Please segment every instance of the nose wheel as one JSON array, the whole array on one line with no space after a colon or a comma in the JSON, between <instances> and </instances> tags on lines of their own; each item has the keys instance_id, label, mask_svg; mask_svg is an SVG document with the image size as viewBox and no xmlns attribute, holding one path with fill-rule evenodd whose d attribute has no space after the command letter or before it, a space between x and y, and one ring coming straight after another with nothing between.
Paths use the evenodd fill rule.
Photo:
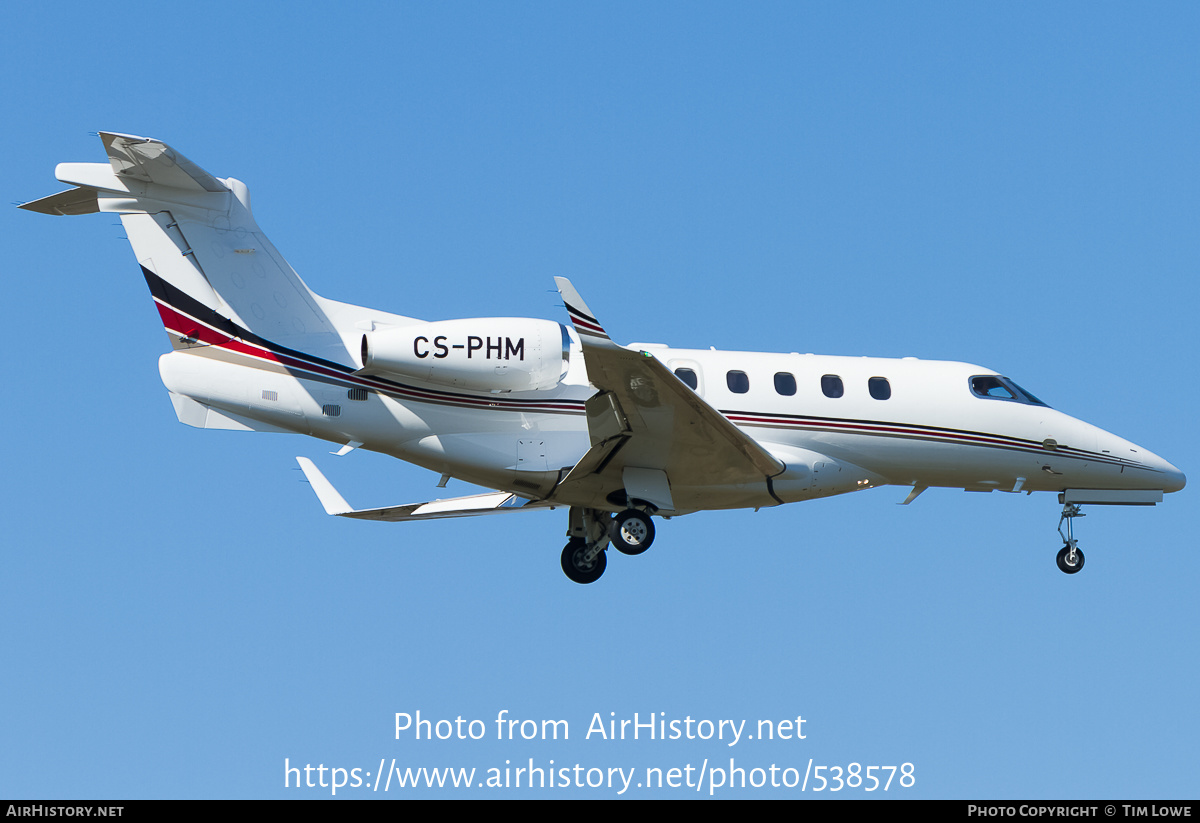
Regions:
<instances>
[{"instance_id":1,"label":"nose wheel","mask_svg":"<svg viewBox=\"0 0 1200 823\"><path fill-rule=\"evenodd\" d=\"M1064 542L1064 547L1057 553L1056 562L1059 569L1067 574L1075 574L1083 568L1085 560L1083 553L1077 546L1077 540L1073 537L1072 520L1077 517L1086 516L1081 512L1078 504L1066 503L1060 518L1058 530ZM1062 532L1064 522L1066 526L1066 533Z\"/></svg>"},{"instance_id":2,"label":"nose wheel","mask_svg":"<svg viewBox=\"0 0 1200 823\"><path fill-rule=\"evenodd\" d=\"M1067 574L1074 574L1078 572L1083 568L1085 560L1083 552L1075 546L1069 545L1065 545L1058 553L1056 559L1057 564L1060 570Z\"/></svg>"}]
</instances>

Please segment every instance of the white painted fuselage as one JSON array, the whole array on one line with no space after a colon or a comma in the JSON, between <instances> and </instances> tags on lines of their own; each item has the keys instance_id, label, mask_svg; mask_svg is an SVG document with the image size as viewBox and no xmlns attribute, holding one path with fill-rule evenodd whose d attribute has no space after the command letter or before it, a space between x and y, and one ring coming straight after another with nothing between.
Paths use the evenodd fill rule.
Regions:
<instances>
[{"instance_id":1,"label":"white painted fuselage","mask_svg":"<svg viewBox=\"0 0 1200 823\"><path fill-rule=\"evenodd\" d=\"M671 479L678 511L769 506L885 485L963 488L982 491L1059 491L1070 488L1179 490L1185 482L1181 471L1144 448L1045 405L977 395L970 390L970 378L996 372L962 362L680 349L652 345L646 349L671 369L689 368L697 377L696 393L786 465L785 473L759 486L714 484L709 477ZM604 500L608 489L590 499L552 496L556 485L590 448L583 402L593 394L575 339L569 372L554 390L524 392L454 392L412 381L403 388L353 373L321 374L279 365L264 352L239 354L216 345L165 354L159 363L162 380L172 393L249 421L342 444L353 443L476 484L533 497L551 496L562 504L618 509ZM822 377L839 377L843 395L829 398L822 390ZM868 389L872 378L887 380L888 399L875 399ZM776 374L793 378L796 393L784 396L776 387ZM728 374L745 374L746 391L731 391Z\"/></svg>"}]
</instances>

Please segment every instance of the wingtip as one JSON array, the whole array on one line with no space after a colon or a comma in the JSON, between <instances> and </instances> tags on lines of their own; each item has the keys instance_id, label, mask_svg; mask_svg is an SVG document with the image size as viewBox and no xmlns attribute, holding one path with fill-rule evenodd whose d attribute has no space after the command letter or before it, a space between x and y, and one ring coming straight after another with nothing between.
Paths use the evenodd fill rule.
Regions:
<instances>
[{"instance_id":1,"label":"wingtip","mask_svg":"<svg viewBox=\"0 0 1200 823\"><path fill-rule=\"evenodd\" d=\"M297 456L296 460L327 514L332 515L341 515L353 511L351 507L317 468L311 460L305 457Z\"/></svg>"},{"instance_id":2,"label":"wingtip","mask_svg":"<svg viewBox=\"0 0 1200 823\"><path fill-rule=\"evenodd\" d=\"M556 276L555 281L576 331L583 335L605 339L610 339L606 331L597 320L569 279Z\"/></svg>"}]
</instances>

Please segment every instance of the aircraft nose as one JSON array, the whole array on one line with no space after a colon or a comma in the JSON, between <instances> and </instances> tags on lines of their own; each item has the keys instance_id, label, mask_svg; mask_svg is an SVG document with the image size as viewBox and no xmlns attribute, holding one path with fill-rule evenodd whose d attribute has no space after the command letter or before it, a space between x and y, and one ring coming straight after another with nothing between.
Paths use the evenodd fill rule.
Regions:
<instances>
[{"instance_id":1,"label":"aircraft nose","mask_svg":"<svg viewBox=\"0 0 1200 823\"><path fill-rule=\"evenodd\" d=\"M1154 453L1137 447L1135 459L1145 469L1152 473L1152 481L1157 488L1161 488L1165 492L1175 492L1183 489L1186 484L1186 478L1182 471L1166 460Z\"/></svg>"},{"instance_id":2,"label":"aircraft nose","mask_svg":"<svg viewBox=\"0 0 1200 823\"><path fill-rule=\"evenodd\" d=\"M1185 474L1178 468L1160 456L1136 444L1106 432L1102 432L1099 439L1101 448L1104 453L1123 458L1132 462L1136 467L1127 466L1125 472L1133 467L1133 474L1139 487L1159 489L1169 493L1179 491L1186 486Z\"/></svg>"},{"instance_id":3,"label":"aircraft nose","mask_svg":"<svg viewBox=\"0 0 1200 823\"><path fill-rule=\"evenodd\" d=\"M1174 492L1182 490L1186 484L1186 479L1184 473L1172 464L1154 454L1147 455L1156 469L1162 472L1165 479L1163 489L1166 492Z\"/></svg>"}]
</instances>

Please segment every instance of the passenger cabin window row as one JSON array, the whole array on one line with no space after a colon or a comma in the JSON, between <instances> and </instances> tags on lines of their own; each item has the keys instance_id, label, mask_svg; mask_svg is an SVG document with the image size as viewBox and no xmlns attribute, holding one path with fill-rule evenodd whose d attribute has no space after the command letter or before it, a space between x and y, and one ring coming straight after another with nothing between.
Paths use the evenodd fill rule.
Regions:
<instances>
[{"instance_id":1,"label":"passenger cabin window row","mask_svg":"<svg viewBox=\"0 0 1200 823\"><path fill-rule=\"evenodd\" d=\"M984 399L1001 400L1031 405L1046 406L1044 402L1020 387L1008 378L997 375L979 375L968 378L971 394ZM821 391L827 398L842 398L845 393L845 385L840 375L826 374L820 378ZM786 372L776 372L773 379L776 394L783 396L794 396L797 392L797 380L793 374ZM731 393L744 394L749 392L750 382L746 372L739 370L731 370L726 372L726 385ZM891 387L888 378L876 376L868 379L867 385L870 396L877 400L888 400L891 396ZM699 384L697 372L692 368L680 367L674 372L679 379L694 390L698 390Z\"/></svg>"},{"instance_id":2,"label":"passenger cabin window row","mask_svg":"<svg viewBox=\"0 0 1200 823\"><path fill-rule=\"evenodd\" d=\"M822 393L828 398L840 398L845 394L843 379L837 375L827 374L822 376L820 382ZM738 394L748 393L750 385L748 374L739 370L731 370L726 372L726 385L730 392ZM777 372L774 376L774 386L776 393L782 396L794 396L797 392L797 381L793 374L786 372ZM871 397L878 400L888 400L891 396L891 388L887 377L869 377L868 390ZM680 367L674 372L679 379L695 391L699 385L697 372L692 368Z\"/></svg>"}]
</instances>

